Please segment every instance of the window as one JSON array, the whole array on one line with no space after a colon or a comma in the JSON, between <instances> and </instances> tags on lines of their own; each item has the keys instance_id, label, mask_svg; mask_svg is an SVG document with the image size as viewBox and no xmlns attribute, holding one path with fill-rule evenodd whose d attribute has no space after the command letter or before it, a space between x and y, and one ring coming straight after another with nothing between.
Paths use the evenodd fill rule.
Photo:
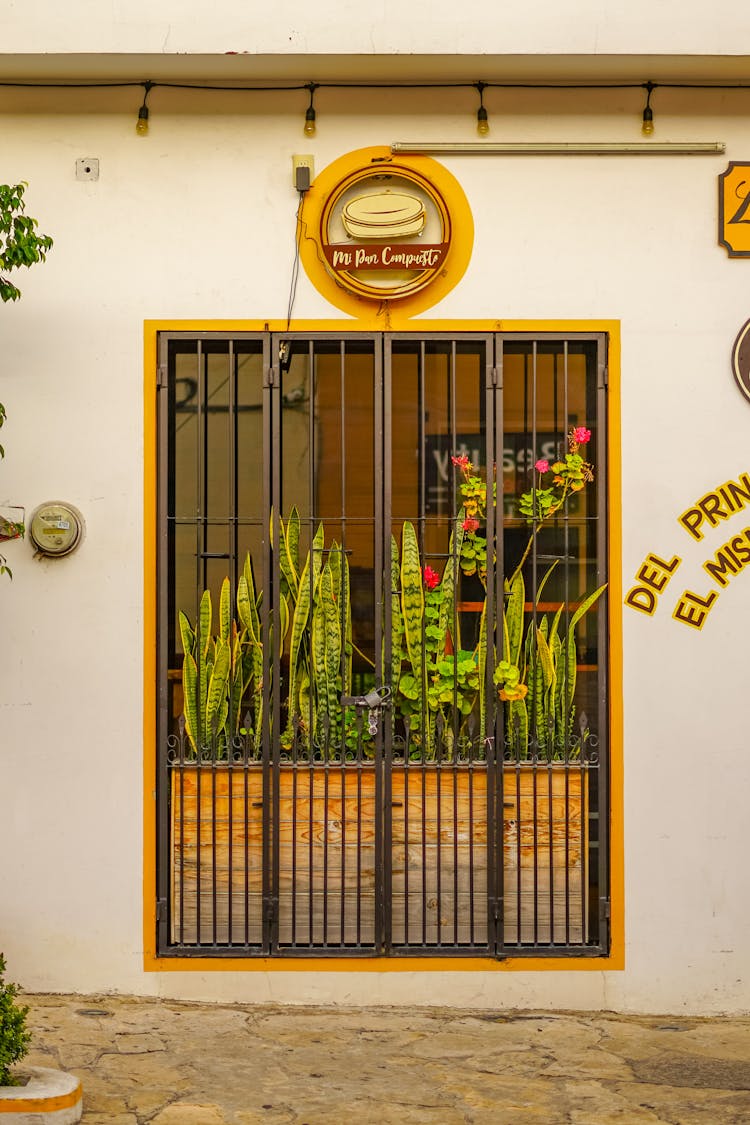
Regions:
<instances>
[{"instance_id":1,"label":"window","mask_svg":"<svg viewBox=\"0 0 750 1125\"><path fill-rule=\"evenodd\" d=\"M159 950L163 955L454 956L603 955L608 949L606 339L603 335L531 336L496 334L377 335L167 334L160 335L159 824Z\"/></svg>"}]
</instances>

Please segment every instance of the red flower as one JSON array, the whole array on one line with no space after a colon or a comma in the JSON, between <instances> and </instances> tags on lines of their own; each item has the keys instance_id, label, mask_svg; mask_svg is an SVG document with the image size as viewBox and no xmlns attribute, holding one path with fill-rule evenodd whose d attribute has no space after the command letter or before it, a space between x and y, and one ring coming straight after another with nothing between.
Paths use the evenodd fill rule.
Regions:
<instances>
[{"instance_id":1,"label":"red flower","mask_svg":"<svg viewBox=\"0 0 750 1125\"><path fill-rule=\"evenodd\" d=\"M425 586L428 590L432 590L440 583L440 576L434 569L429 566L425 566L423 572L423 577Z\"/></svg>"},{"instance_id":2,"label":"red flower","mask_svg":"<svg viewBox=\"0 0 750 1125\"><path fill-rule=\"evenodd\" d=\"M452 456L451 460L453 464L465 471L470 467L471 463L469 457L464 454L459 456Z\"/></svg>"},{"instance_id":3,"label":"red flower","mask_svg":"<svg viewBox=\"0 0 750 1125\"><path fill-rule=\"evenodd\" d=\"M549 471L549 462L545 459L538 459L535 464L535 468L539 473L543 474Z\"/></svg>"},{"instance_id":4,"label":"red flower","mask_svg":"<svg viewBox=\"0 0 750 1125\"><path fill-rule=\"evenodd\" d=\"M478 520L471 517L467 517L463 522L462 526L465 531L472 532L476 532L480 525Z\"/></svg>"},{"instance_id":5,"label":"red flower","mask_svg":"<svg viewBox=\"0 0 750 1125\"><path fill-rule=\"evenodd\" d=\"M591 431L585 427L581 426L573 429L572 434L572 439L575 444L585 444L589 442L591 438Z\"/></svg>"}]
</instances>

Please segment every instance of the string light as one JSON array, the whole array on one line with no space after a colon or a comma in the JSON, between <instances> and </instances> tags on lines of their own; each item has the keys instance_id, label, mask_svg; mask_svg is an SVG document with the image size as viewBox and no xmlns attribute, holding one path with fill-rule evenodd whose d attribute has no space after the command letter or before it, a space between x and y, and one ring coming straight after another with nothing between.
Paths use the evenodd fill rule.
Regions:
<instances>
[{"instance_id":1,"label":"string light","mask_svg":"<svg viewBox=\"0 0 750 1125\"><path fill-rule=\"evenodd\" d=\"M653 114L650 103L651 95L656 85L649 80L645 85L647 93L646 104L643 111L641 132L644 136L648 136L652 135L654 131Z\"/></svg>"},{"instance_id":2,"label":"string light","mask_svg":"<svg viewBox=\"0 0 750 1125\"><path fill-rule=\"evenodd\" d=\"M483 102L483 93L487 83L481 82L477 82L476 87L479 94L480 102L477 112L477 132L479 136L485 136L489 134L490 130L488 119L488 114Z\"/></svg>"},{"instance_id":3,"label":"string light","mask_svg":"<svg viewBox=\"0 0 750 1125\"><path fill-rule=\"evenodd\" d=\"M316 133L316 113L314 107L314 94L318 84L311 82L305 87L309 90L310 98L310 102L305 115L304 134L308 137L313 137Z\"/></svg>"},{"instance_id":4,"label":"string light","mask_svg":"<svg viewBox=\"0 0 750 1125\"><path fill-rule=\"evenodd\" d=\"M149 129L149 111L147 101L153 83L149 81L143 84L144 92L143 102L138 112L138 116L135 129L138 136L147 136Z\"/></svg>"},{"instance_id":5,"label":"string light","mask_svg":"<svg viewBox=\"0 0 750 1125\"><path fill-rule=\"evenodd\" d=\"M651 105L651 96L654 89L722 91L750 91L750 82L654 82L650 81L586 82L501 81L497 82L343 82L331 81L266 85L215 84L203 82L147 81L133 79L118 81L57 82L0 80L0 89L77 90L101 90L129 88L141 88L144 92L143 102L138 111L136 130L139 136L148 135L149 121L148 95L153 88L243 94L296 92L306 90L311 100L305 114L304 133L311 138L316 133L315 91L319 89L342 90L436 90L473 89L478 92L480 103L477 112L477 131L482 138L490 132L488 114L482 98L485 89L549 91L609 91L639 89L647 91L642 117L642 133L650 137L654 131L654 115Z\"/></svg>"}]
</instances>

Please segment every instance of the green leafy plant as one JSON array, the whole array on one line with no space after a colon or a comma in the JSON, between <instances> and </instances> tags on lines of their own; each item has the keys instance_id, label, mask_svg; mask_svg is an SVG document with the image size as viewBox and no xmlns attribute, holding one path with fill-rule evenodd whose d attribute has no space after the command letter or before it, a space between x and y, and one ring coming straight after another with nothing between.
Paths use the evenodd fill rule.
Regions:
<instances>
[{"instance_id":1,"label":"green leafy plant","mask_svg":"<svg viewBox=\"0 0 750 1125\"><path fill-rule=\"evenodd\" d=\"M18 986L12 983L5 983L4 976L6 966L4 958L0 953L0 1086L11 1086L17 1084L11 1072L10 1068L26 1055L31 1037L26 1025L27 1007L18 1005L16 1001Z\"/></svg>"},{"instance_id":2,"label":"green leafy plant","mask_svg":"<svg viewBox=\"0 0 750 1125\"><path fill-rule=\"evenodd\" d=\"M396 717L407 722L411 752L432 760L437 754L437 727L441 727L443 748L448 756L453 752L456 731L460 734L473 711L480 692L481 653L479 644L472 650L462 649L456 602L465 514L462 508L453 530L442 575L431 566L422 564L415 527L408 520L403 524L400 557L397 541L392 539L392 585L394 606L392 613L392 684Z\"/></svg>"},{"instance_id":3,"label":"green leafy plant","mask_svg":"<svg viewBox=\"0 0 750 1125\"><path fill-rule=\"evenodd\" d=\"M215 748L219 757L227 757L230 739L239 732L242 703L251 687L256 666L253 657L253 643L245 631L240 632L231 611L229 579L225 579L222 585L219 602L219 635L212 634L212 607L210 591L203 591L195 630L186 615L180 610L179 624L184 653L183 666L183 683L185 731L195 753L199 755L205 747Z\"/></svg>"},{"instance_id":4,"label":"green leafy plant","mask_svg":"<svg viewBox=\"0 0 750 1125\"><path fill-rule=\"evenodd\" d=\"M568 433L568 451L551 465L547 460L538 460L534 467L536 475L531 489L519 496L518 511L531 526L528 542L512 574L504 582L503 630L502 653L495 653L493 682L504 705L506 742L514 756L525 760L532 752L548 760L578 758L590 732L574 733L575 710L574 699L577 675L576 626L602 595L606 584L584 597L571 611L562 604L551 617L538 609L542 592L557 563L553 563L539 582L531 612L527 608L523 568L534 542L546 521L563 510L570 495L582 491L594 478L593 467L580 452L592 436L585 426L577 426ZM461 571L467 576L477 576L486 588L487 535L482 531L487 505L487 485L466 455L451 458L461 474L459 489L464 504L463 539L460 555Z\"/></svg>"},{"instance_id":5,"label":"green leafy plant","mask_svg":"<svg viewBox=\"0 0 750 1125\"><path fill-rule=\"evenodd\" d=\"M19 300L21 291L5 276L5 272L22 267L28 268L45 259L53 244L51 236L38 233L38 221L25 214L24 195L27 183L0 186L0 298L3 302ZM24 530L22 523L0 519L0 541L22 537ZM12 579L12 573L4 556L0 555L0 576L6 574ZM4 424L6 417L5 407L0 402L0 429ZM0 458L4 457L4 449L0 444Z\"/></svg>"},{"instance_id":6,"label":"green leafy plant","mask_svg":"<svg viewBox=\"0 0 750 1125\"><path fill-rule=\"evenodd\" d=\"M341 696L350 694L353 656L349 567L345 553L335 540L325 549L323 524L319 525L302 564L299 551L300 526L298 513L294 507L286 524L279 519L279 550L282 579L281 601L283 634L278 643L281 655L288 654L288 691L286 699L287 724L281 738L282 748L290 749L295 739L308 747L312 743L338 745L342 735ZM285 636L290 627L288 645Z\"/></svg>"},{"instance_id":7,"label":"green leafy plant","mask_svg":"<svg viewBox=\"0 0 750 1125\"><path fill-rule=\"evenodd\" d=\"M260 752L264 720L264 658L274 656L286 690L282 703L284 715L279 736L281 748L314 751L316 746L340 746L345 716L339 700L351 692L353 652L349 568L345 553L335 540L326 549L322 523L318 528L303 562L300 551L300 518L294 507L287 521L278 519L278 538L272 545L281 578L278 615L269 639L272 653L265 652L261 624L261 594L256 594L251 560L248 554L238 584L235 608L231 606L229 578L222 583L219 601L218 632L214 632L210 591L203 591L195 627L182 610L177 614L183 648L183 683L185 732L194 755L209 753L225 760L235 737L240 735L254 756Z\"/></svg>"},{"instance_id":8,"label":"green leafy plant","mask_svg":"<svg viewBox=\"0 0 750 1125\"><path fill-rule=\"evenodd\" d=\"M38 232L38 221L25 213L25 196L26 182L13 185L0 184L0 298L3 302L19 300L21 292L4 273L22 267L29 268L36 263L44 261L54 243L50 236Z\"/></svg>"},{"instance_id":9,"label":"green leafy plant","mask_svg":"<svg viewBox=\"0 0 750 1125\"><path fill-rule=\"evenodd\" d=\"M25 530L23 523L18 521L14 521L0 515L0 542L2 542L23 537ZM0 554L0 576L6 574L12 579L12 572L8 566L5 556ZM0 402L0 429L4 425L6 418L6 412L4 406ZM4 458L4 448L0 444L0 459Z\"/></svg>"},{"instance_id":10,"label":"green leafy plant","mask_svg":"<svg viewBox=\"0 0 750 1125\"><path fill-rule=\"evenodd\" d=\"M574 698L577 677L576 626L605 590L605 584L587 596L566 616L562 604L554 614L528 615L524 635L525 591L522 574L518 571L513 578L504 607L504 657L496 664L493 679L500 698L506 705L506 738L514 755L523 759L529 756L531 730L534 736L537 753L548 760L579 757L588 732L580 736L574 734L575 707ZM544 584L554 568L553 563L540 583L536 596L539 601Z\"/></svg>"},{"instance_id":11,"label":"green leafy plant","mask_svg":"<svg viewBox=\"0 0 750 1125\"><path fill-rule=\"evenodd\" d=\"M183 611L178 614L184 655L183 676L185 731L193 756L229 759L236 744L241 753L259 757L264 729L277 738L282 752L330 758L374 752L374 731L364 725L365 711L341 702L352 693L354 654L373 667L353 642L349 567L346 554L335 540L326 545L320 523L303 558L300 548L300 516L294 507L286 520L272 515L269 532L275 572L279 575L278 605L266 638L261 627L262 594L256 592L251 561L247 555L233 607L228 578L221 587L215 633L210 591L203 591L195 627ZM390 716L395 747L401 739L405 756L450 759L486 736L487 620L485 598L472 648L462 647L458 590L463 577L477 577L487 589L487 542L481 526L486 516L487 486L466 456L452 458L461 471L462 504L452 528L442 573L423 561L415 525L405 520L399 539L391 539ZM493 684L506 710L506 737L521 758L537 753L550 759L580 755L582 738L573 734L577 625L603 592L603 586L569 609L561 606L552 616L539 612L539 597L555 565L549 569L536 590L533 611L528 611L522 568L543 522L562 509L568 496L593 479L593 469L578 451L591 435L581 426L570 433L568 454L553 465L537 461L538 484L520 498L519 509L532 526L529 543L505 587L502 650L493 652ZM279 729L264 704L279 691ZM264 683L264 675L279 676L279 684ZM381 666L389 667L384 637Z\"/></svg>"}]
</instances>

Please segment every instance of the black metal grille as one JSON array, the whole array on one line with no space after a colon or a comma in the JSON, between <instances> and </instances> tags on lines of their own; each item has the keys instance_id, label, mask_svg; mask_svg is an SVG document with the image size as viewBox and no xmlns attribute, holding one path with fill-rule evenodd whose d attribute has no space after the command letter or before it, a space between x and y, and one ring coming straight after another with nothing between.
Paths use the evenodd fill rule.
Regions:
<instances>
[{"instance_id":1,"label":"black metal grille","mask_svg":"<svg viewBox=\"0 0 750 1125\"><path fill-rule=\"evenodd\" d=\"M184 955L595 955L608 949L605 340L602 336L438 335L234 335L173 333L160 337L160 530L158 864L160 953Z\"/></svg>"}]
</instances>

